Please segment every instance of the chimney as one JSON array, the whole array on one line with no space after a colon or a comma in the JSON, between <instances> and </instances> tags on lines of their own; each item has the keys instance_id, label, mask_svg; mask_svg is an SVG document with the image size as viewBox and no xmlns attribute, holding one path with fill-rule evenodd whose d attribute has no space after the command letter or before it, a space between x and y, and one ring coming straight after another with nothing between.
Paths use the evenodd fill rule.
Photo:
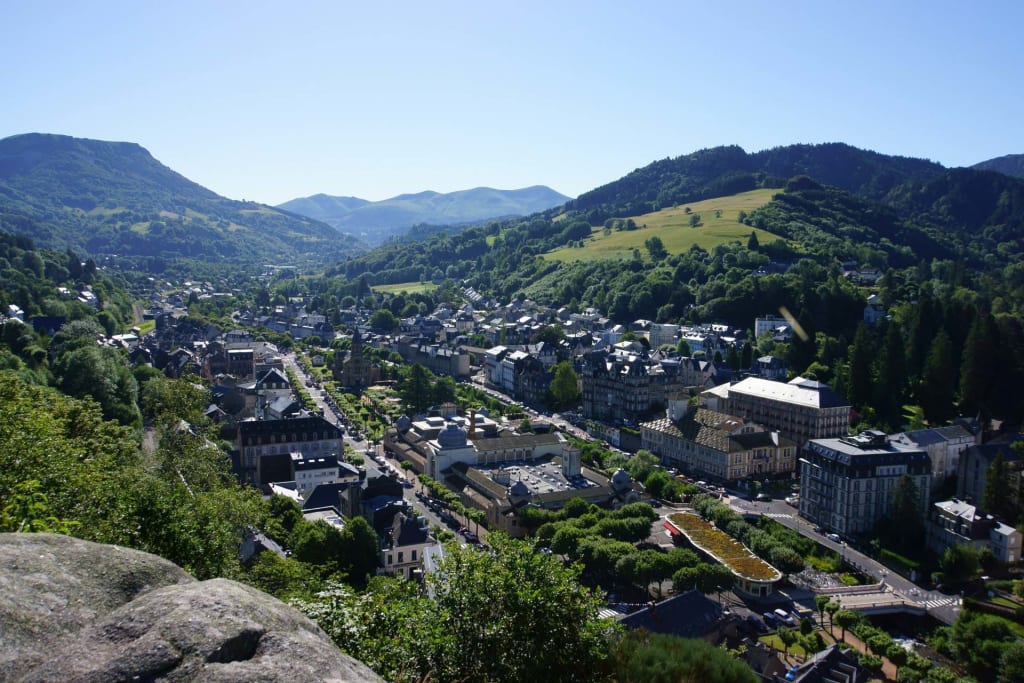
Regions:
<instances>
[{"instance_id":1,"label":"chimney","mask_svg":"<svg viewBox=\"0 0 1024 683\"><path fill-rule=\"evenodd\" d=\"M468 431L468 439L472 441L476 439L476 416L477 414L475 409L471 409L470 414L470 425Z\"/></svg>"}]
</instances>

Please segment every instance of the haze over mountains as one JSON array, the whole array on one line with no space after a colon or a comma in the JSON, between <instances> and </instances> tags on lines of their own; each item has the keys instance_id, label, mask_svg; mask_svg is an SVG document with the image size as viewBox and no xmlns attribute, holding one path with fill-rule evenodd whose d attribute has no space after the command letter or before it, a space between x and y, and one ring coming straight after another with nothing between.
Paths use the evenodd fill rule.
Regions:
<instances>
[{"instance_id":1,"label":"haze over mountains","mask_svg":"<svg viewBox=\"0 0 1024 683\"><path fill-rule=\"evenodd\" d=\"M343 231L355 234L371 245L381 244L415 226L425 224L438 226L462 225L502 218L528 215L562 205L571 199L545 186L539 185L515 190L501 190L484 187L446 193L428 191L411 194L404 194L385 200L373 202L355 197L333 196L321 194L291 200L279 205L278 208L325 222Z\"/></svg>"}]
</instances>

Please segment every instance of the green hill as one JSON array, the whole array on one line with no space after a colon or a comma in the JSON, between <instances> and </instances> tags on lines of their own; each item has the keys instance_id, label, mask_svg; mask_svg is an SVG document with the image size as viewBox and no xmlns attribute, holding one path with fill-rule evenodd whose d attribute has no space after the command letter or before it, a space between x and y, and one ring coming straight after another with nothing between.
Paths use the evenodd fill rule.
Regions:
<instances>
[{"instance_id":1,"label":"green hill","mask_svg":"<svg viewBox=\"0 0 1024 683\"><path fill-rule=\"evenodd\" d=\"M679 254L690 250L694 246L709 250L720 244L739 241L745 244L751 233L755 232L759 241L765 243L777 237L770 233L750 227L740 222L741 217L768 203L779 190L761 189L735 195L710 199L681 205L624 219L609 219L614 228L594 227L589 238L574 246L563 246L546 253L544 258L565 262L582 261L606 258L630 258L634 249L644 251L646 241L653 237L658 237L669 254ZM630 220L636 229L621 229Z\"/></svg>"},{"instance_id":2,"label":"green hill","mask_svg":"<svg viewBox=\"0 0 1024 683\"><path fill-rule=\"evenodd\" d=\"M100 141L45 134L26 134L0 140L0 231L30 235L40 246L57 249L71 248L97 257L115 255L122 259L184 259L225 263L324 263L359 251L359 241L341 235L328 225L254 202L239 202L219 196L159 163L142 147L133 143Z\"/></svg>"}]
</instances>

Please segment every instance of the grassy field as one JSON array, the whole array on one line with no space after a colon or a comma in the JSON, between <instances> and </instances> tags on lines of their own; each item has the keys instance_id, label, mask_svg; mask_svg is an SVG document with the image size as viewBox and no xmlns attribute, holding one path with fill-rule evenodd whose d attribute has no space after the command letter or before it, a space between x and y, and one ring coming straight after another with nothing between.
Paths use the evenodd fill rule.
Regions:
<instances>
[{"instance_id":1,"label":"grassy field","mask_svg":"<svg viewBox=\"0 0 1024 683\"><path fill-rule=\"evenodd\" d=\"M385 285L376 285L371 287L372 291L388 293L389 294L396 294L400 292L404 292L408 294L421 293L427 293L437 289L438 285L427 282L410 282Z\"/></svg>"},{"instance_id":2,"label":"grassy field","mask_svg":"<svg viewBox=\"0 0 1024 683\"><path fill-rule=\"evenodd\" d=\"M687 252L694 244L708 250L719 244L737 241L745 243L753 230L762 244L778 238L773 234L738 223L739 211L748 213L770 201L778 189L761 189L735 195L685 204L655 212L632 217L639 229L631 231L614 231L605 236L603 226L595 227L583 248L562 247L544 255L546 259L568 262L631 257L633 248L639 249L644 258L648 257L644 244L645 240L656 235L661 239L666 250L671 254ZM694 213L700 216L700 227L692 227L690 221Z\"/></svg>"}]
</instances>

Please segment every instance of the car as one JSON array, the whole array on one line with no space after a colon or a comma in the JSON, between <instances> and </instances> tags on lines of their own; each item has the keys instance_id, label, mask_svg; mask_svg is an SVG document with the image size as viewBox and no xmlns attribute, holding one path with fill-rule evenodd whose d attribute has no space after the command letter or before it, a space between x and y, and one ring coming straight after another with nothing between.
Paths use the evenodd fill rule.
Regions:
<instances>
[{"instance_id":1,"label":"car","mask_svg":"<svg viewBox=\"0 0 1024 683\"><path fill-rule=\"evenodd\" d=\"M772 500L771 495L763 492L756 495L756 501L763 502L768 502Z\"/></svg>"},{"instance_id":2,"label":"car","mask_svg":"<svg viewBox=\"0 0 1024 683\"><path fill-rule=\"evenodd\" d=\"M772 612L764 612L762 616L764 622L769 628L776 623L777 619L776 615Z\"/></svg>"},{"instance_id":3,"label":"car","mask_svg":"<svg viewBox=\"0 0 1024 683\"><path fill-rule=\"evenodd\" d=\"M773 613L778 621L789 626L796 626L796 621L790 613L780 608L776 608Z\"/></svg>"},{"instance_id":4,"label":"car","mask_svg":"<svg viewBox=\"0 0 1024 683\"><path fill-rule=\"evenodd\" d=\"M764 621L753 614L749 614L745 620L751 627L760 632L768 631L768 627Z\"/></svg>"},{"instance_id":5,"label":"car","mask_svg":"<svg viewBox=\"0 0 1024 683\"><path fill-rule=\"evenodd\" d=\"M834 533L828 533L826 536L827 539L837 543L841 542L841 539L839 535Z\"/></svg>"}]
</instances>

